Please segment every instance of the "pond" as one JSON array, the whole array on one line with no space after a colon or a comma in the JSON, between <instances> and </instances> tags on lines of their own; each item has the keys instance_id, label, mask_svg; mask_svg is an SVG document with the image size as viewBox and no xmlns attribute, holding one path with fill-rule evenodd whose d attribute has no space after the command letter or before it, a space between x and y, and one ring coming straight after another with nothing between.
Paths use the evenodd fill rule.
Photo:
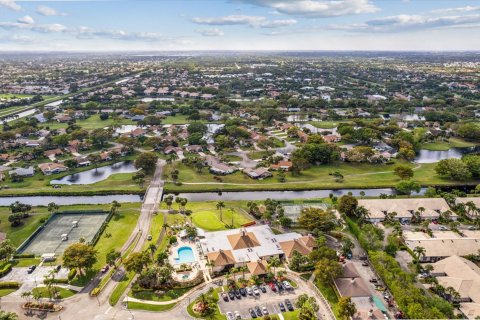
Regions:
<instances>
[{"instance_id":1,"label":"pond","mask_svg":"<svg viewBox=\"0 0 480 320\"><path fill-rule=\"evenodd\" d=\"M422 149L416 156L414 161L417 163L433 163L441 161L441 160L454 158L459 159L464 155L474 153L480 152L480 147L470 147L468 148L452 148L448 150L440 151L436 151L426 150Z\"/></svg>"},{"instance_id":2,"label":"pond","mask_svg":"<svg viewBox=\"0 0 480 320\"><path fill-rule=\"evenodd\" d=\"M319 198L325 198L332 194L338 197L349 193L350 192L355 196L360 196L361 191L365 192L365 196L373 197L377 197L383 194L391 195L397 193L393 188L382 188L378 189L349 189L327 190L292 191L263 191L241 192L222 192L220 196L217 192L193 193L182 193L178 195L191 201L213 201L220 200L224 201L245 200L264 200L268 198L278 200L308 199ZM412 193L412 195L421 195L425 193L426 188L422 188L419 193Z\"/></svg>"},{"instance_id":3,"label":"pond","mask_svg":"<svg viewBox=\"0 0 480 320\"><path fill-rule=\"evenodd\" d=\"M59 205L66 205L89 204L107 204L111 203L115 200L122 203L135 202L134 203L143 201L140 195L130 194L124 195L113 195L91 196L27 196L5 197L0 197L0 206L8 206L16 201L34 206L46 206L50 203L53 202Z\"/></svg>"},{"instance_id":4,"label":"pond","mask_svg":"<svg viewBox=\"0 0 480 320\"><path fill-rule=\"evenodd\" d=\"M137 171L134 165L134 161L122 161L114 164L85 171L66 176L56 180L51 180L49 184L56 185L82 185L91 184L107 179L110 175L114 174L123 173L131 173Z\"/></svg>"}]
</instances>

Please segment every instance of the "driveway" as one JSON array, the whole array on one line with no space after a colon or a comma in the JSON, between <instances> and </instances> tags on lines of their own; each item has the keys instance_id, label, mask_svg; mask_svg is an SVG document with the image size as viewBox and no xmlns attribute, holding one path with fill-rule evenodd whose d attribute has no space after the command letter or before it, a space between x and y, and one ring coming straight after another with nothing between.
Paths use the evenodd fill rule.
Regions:
<instances>
[{"instance_id":1,"label":"driveway","mask_svg":"<svg viewBox=\"0 0 480 320\"><path fill-rule=\"evenodd\" d=\"M252 295L252 296L247 295L246 298L242 296L240 300L237 299L226 302L220 297L218 304L220 312L224 314L229 311L233 313L237 310L243 319L250 319L251 317L248 309L250 308L254 309L255 306L259 306L261 309L265 306L270 314L276 314L281 313L278 305L281 301L285 306L285 299L289 299L294 305L298 296L307 292L299 288L292 291L282 291L281 294L273 292L268 286L266 294L261 291L259 296Z\"/></svg>"}]
</instances>

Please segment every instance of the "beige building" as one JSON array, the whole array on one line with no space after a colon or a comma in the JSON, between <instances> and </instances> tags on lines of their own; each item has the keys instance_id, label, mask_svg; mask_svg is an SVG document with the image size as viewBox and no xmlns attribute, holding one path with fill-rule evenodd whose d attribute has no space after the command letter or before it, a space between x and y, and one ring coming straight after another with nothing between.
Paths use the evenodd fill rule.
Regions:
<instances>
[{"instance_id":1,"label":"beige building","mask_svg":"<svg viewBox=\"0 0 480 320\"><path fill-rule=\"evenodd\" d=\"M468 260L458 256L452 256L432 264L434 270L430 273L437 278L439 284L446 288L451 287L457 291L460 295L458 302L460 302L460 309L465 316L470 319L475 319L480 316L480 268L474 263Z\"/></svg>"},{"instance_id":2,"label":"beige building","mask_svg":"<svg viewBox=\"0 0 480 320\"><path fill-rule=\"evenodd\" d=\"M442 198L408 198L404 199L362 199L358 200L358 206L362 206L370 212L369 221L374 222L380 222L384 220L387 213L396 213L396 218L400 220L410 220L412 217L414 212L418 211L423 219L437 219L441 215L439 214L451 209L450 208L446 201ZM451 215L452 219L456 219L456 214L452 212ZM419 210L419 208L423 208L425 210Z\"/></svg>"}]
</instances>

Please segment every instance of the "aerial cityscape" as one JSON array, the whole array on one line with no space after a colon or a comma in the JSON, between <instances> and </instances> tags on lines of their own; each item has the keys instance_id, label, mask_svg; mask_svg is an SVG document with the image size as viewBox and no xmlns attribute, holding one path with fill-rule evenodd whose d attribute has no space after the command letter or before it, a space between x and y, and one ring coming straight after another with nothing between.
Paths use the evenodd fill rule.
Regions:
<instances>
[{"instance_id":1,"label":"aerial cityscape","mask_svg":"<svg viewBox=\"0 0 480 320\"><path fill-rule=\"evenodd\" d=\"M290 320L437 319L480 319L480 36L480 1L453 0L295 0L33 1L0 0L0 320L37 319L89 320L132 319Z\"/></svg>"}]
</instances>

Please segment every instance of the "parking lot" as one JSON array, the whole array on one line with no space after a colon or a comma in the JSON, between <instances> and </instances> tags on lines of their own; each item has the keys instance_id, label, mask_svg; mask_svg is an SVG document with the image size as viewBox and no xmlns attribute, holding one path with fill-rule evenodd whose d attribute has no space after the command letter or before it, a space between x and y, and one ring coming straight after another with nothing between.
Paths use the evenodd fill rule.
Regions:
<instances>
[{"instance_id":1,"label":"parking lot","mask_svg":"<svg viewBox=\"0 0 480 320\"><path fill-rule=\"evenodd\" d=\"M252 318L248 310L251 308L254 309L255 305L261 308L266 307L269 314L277 314L281 313L279 306L280 301L285 305L285 299L289 299L294 306L297 297L305 292L301 289L298 288L290 291L285 290L280 293L274 292L266 285L266 293L260 292L259 296L253 295L247 295L246 297L242 296L241 299L230 300L226 302L220 297L218 304L221 313L232 312L238 311L240 314L242 319L248 319Z\"/></svg>"},{"instance_id":2,"label":"parking lot","mask_svg":"<svg viewBox=\"0 0 480 320\"><path fill-rule=\"evenodd\" d=\"M38 285L42 284L45 276L49 274L50 271L55 267L39 266L31 273L27 273L28 267L15 267L5 276L0 281L14 281L22 283L21 290L17 290L14 294L20 294L24 291L30 291ZM62 267L55 276L58 279L67 278L68 274L68 269Z\"/></svg>"}]
</instances>

